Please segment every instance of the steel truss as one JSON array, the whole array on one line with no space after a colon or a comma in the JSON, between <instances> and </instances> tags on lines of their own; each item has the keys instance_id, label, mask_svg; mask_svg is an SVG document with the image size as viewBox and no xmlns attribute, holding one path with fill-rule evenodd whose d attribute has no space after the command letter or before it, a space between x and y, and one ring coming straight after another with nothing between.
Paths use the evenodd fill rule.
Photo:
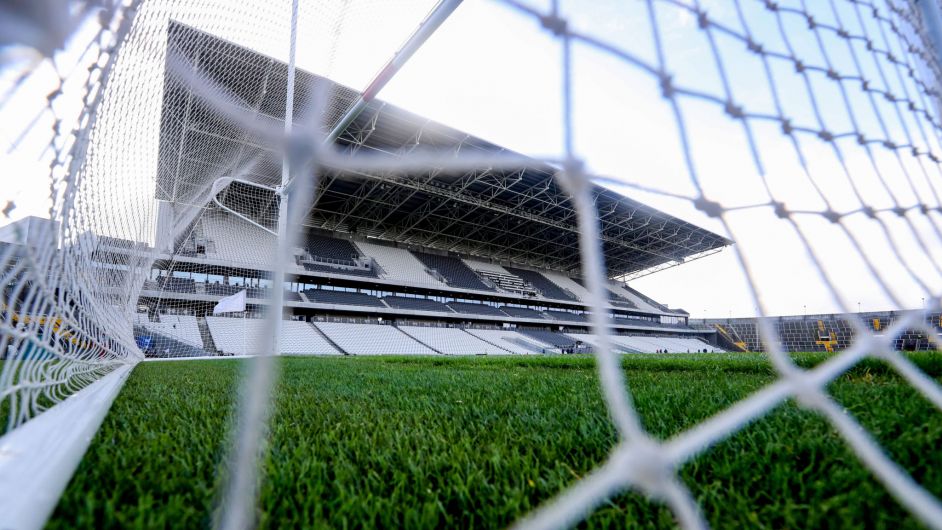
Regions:
<instances>
[{"instance_id":1,"label":"steel truss","mask_svg":"<svg viewBox=\"0 0 942 530\"><path fill-rule=\"evenodd\" d=\"M336 171L325 167L315 198L304 223L313 229L377 238L409 246L422 247L578 274L580 267L576 213L567 193L554 180L555 167L535 165L510 171L481 168L455 175L434 167L409 173ZM165 93L176 96L165 103L162 129L160 190L175 190L171 201L186 201L192 196L184 190L205 188L207 179L230 175L235 167L243 168L238 178L271 186L281 181L278 149L205 111L189 92L189 88L168 77ZM601 240L610 277L632 277L684 262L685 258L707 254L731 243L727 239L597 185L592 193L601 229ZM395 161L420 149L457 154L468 152L506 152L498 146L375 100L340 133L335 144L351 157L367 154ZM286 65L206 34L200 34L200 45L179 50L199 73L240 96L230 103L260 119L275 122L284 111L284 93L270 89L286 71ZM328 128L360 97L355 91L299 70L294 114L302 114L312 95L305 88L326 83L330 90ZM252 200L239 200L248 186L228 188L220 200L261 225L273 226L278 209L278 199L252 189ZM193 41L193 30L175 23L170 32ZM177 149L163 149L172 140Z\"/></svg>"}]
</instances>

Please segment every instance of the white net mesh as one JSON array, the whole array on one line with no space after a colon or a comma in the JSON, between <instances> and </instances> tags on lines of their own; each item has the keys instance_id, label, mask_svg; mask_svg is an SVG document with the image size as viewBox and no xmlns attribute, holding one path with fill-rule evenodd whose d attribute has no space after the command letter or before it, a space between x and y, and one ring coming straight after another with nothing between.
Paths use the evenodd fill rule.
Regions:
<instances>
[{"instance_id":1,"label":"white net mesh","mask_svg":"<svg viewBox=\"0 0 942 530\"><path fill-rule=\"evenodd\" d=\"M827 384L868 355L884 360L936 407L942 407L942 390L898 351L905 333L928 349L937 337L942 248L940 225L938 6L930 2L833 0L814 2L654 0L593 8L512 1L462 6L414 58L421 67L396 72L383 66L433 6L432 2L345 2L304 4L292 18L292 2L178 2L153 0L45 13L47 19L74 21L58 31L36 22L52 41L72 35L55 60L8 55L0 119L20 126L4 132L11 164L50 167L46 222L15 223L16 244L3 247L0 407L8 431L121 365L150 356L379 353L434 354L516 354L566 350L551 337L484 327L464 333L402 318L396 327L381 318L407 310L550 319L583 330L574 336L596 355L604 397L621 438L605 464L519 523L528 528L569 526L619 490L633 488L668 505L685 528L706 526L696 503L675 472L683 464L791 397L824 417L901 504L929 526L942 526L942 504L889 459L864 429L824 391ZM635 328L677 328L680 316L634 290L609 281L619 237L612 224L599 185L673 206L727 234L758 317L771 314L778 284L793 264L804 263L806 293L849 315L862 292L898 310L891 318L841 318L842 339L827 333L818 343L836 354L814 369L802 370L791 361L788 335L767 319L752 320L754 340L743 339L732 322L702 321L734 344L767 352L779 375L777 381L703 423L664 442L648 435L636 413L616 353L628 351L701 349L699 343L608 335L618 318L633 318ZM447 224L484 205L498 218L520 219L521 210L495 204L453 175L548 170L557 172L544 186L567 196L564 220L527 209L526 216L574 236L582 281L554 269L552 253L514 258L473 232L448 240ZM470 130L498 119L517 150L560 154L530 158L478 145L406 113L397 129L381 126L383 104L370 99L392 77L390 96L432 89L449 105L482 109L467 121ZM262 355L247 383L223 526L241 526L251 517L257 460L273 373ZM455 89L452 84L495 73L512 78L523 41L532 64L518 106L539 108L535 124L491 114L492 92ZM480 50L447 47L494 16L533 37L492 37L508 57L481 56ZM365 193L377 181L409 183L406 192L390 184L383 201L404 204L419 190L437 199L384 226L390 213ZM650 236L684 245L688 257L717 248L678 227L661 226ZM460 293L480 288L517 293L532 303L485 303ZM456 264L428 251L430 240L470 257ZM340 179L349 185L340 207L323 191ZM395 286L456 291L449 295L412 296ZM288 315L310 320L305 304L319 304L318 325L282 319ZM522 241L535 237L519 224L504 227ZM684 261L650 248L660 265ZM355 287L355 276L375 278L376 288ZM5 208L6 216L22 207L22 195ZM301 272L324 274L325 281L306 280ZM902 310L921 297L924 311ZM20 43L42 50L49 46L23 38ZM401 52L391 64L402 66L411 54ZM360 116L363 92L372 110ZM582 308L556 307L567 298Z\"/></svg>"}]
</instances>

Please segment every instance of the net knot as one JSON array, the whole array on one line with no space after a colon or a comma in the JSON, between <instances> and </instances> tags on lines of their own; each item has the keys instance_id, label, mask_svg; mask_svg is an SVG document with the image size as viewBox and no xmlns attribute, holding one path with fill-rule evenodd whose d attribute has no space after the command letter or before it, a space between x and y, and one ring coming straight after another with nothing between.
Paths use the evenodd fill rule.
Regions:
<instances>
[{"instance_id":1,"label":"net knot","mask_svg":"<svg viewBox=\"0 0 942 530\"><path fill-rule=\"evenodd\" d=\"M584 170L584 165L582 161L576 158L570 157L563 161L562 166L562 170L555 175L561 186L572 195L577 195L583 193L586 187L590 186L590 181Z\"/></svg>"},{"instance_id":2,"label":"net knot","mask_svg":"<svg viewBox=\"0 0 942 530\"><path fill-rule=\"evenodd\" d=\"M892 210L897 216L901 217L905 217L906 215L907 209L901 206L895 206Z\"/></svg>"},{"instance_id":3,"label":"net knot","mask_svg":"<svg viewBox=\"0 0 942 530\"><path fill-rule=\"evenodd\" d=\"M772 201L771 205L773 206L774 212L777 217L781 219L785 219L789 218L790 214L784 202Z\"/></svg>"},{"instance_id":4,"label":"net knot","mask_svg":"<svg viewBox=\"0 0 942 530\"><path fill-rule=\"evenodd\" d=\"M825 395L818 386L811 383L804 375L799 372L789 377L793 390L793 395L797 403L802 407L813 410L818 410L823 407L827 399Z\"/></svg>"},{"instance_id":5,"label":"net knot","mask_svg":"<svg viewBox=\"0 0 942 530\"><path fill-rule=\"evenodd\" d=\"M625 474L631 477L631 481L648 496L655 499L665 499L675 475L674 465L666 458L663 450L652 440L644 439L622 447L619 452L620 467L625 470Z\"/></svg>"},{"instance_id":6,"label":"net knot","mask_svg":"<svg viewBox=\"0 0 942 530\"><path fill-rule=\"evenodd\" d=\"M672 99L675 93L675 89L672 82L672 76L665 72L659 72L659 83L663 97L667 99Z\"/></svg>"},{"instance_id":7,"label":"net knot","mask_svg":"<svg viewBox=\"0 0 942 530\"><path fill-rule=\"evenodd\" d=\"M861 208L861 212L867 217L871 219L876 219L877 215L876 211L873 207L868 205Z\"/></svg>"},{"instance_id":8,"label":"net knot","mask_svg":"<svg viewBox=\"0 0 942 530\"><path fill-rule=\"evenodd\" d=\"M700 29L706 29L709 27L710 23L707 13L704 11L700 11L697 13L698 25Z\"/></svg>"},{"instance_id":9,"label":"net knot","mask_svg":"<svg viewBox=\"0 0 942 530\"><path fill-rule=\"evenodd\" d=\"M568 25L566 19L554 14L551 14L540 17L540 22L543 27L548 30L556 36L564 35L568 30Z\"/></svg>"},{"instance_id":10,"label":"net knot","mask_svg":"<svg viewBox=\"0 0 942 530\"><path fill-rule=\"evenodd\" d=\"M788 119L783 119L781 122L781 126L782 130L785 135L790 136L794 132L794 128Z\"/></svg>"},{"instance_id":11,"label":"net knot","mask_svg":"<svg viewBox=\"0 0 942 530\"><path fill-rule=\"evenodd\" d=\"M723 208L721 204L715 201L712 201L701 195L701 196L694 200L693 203L696 208L706 214L710 217L717 218L721 216L723 212Z\"/></svg>"},{"instance_id":12,"label":"net knot","mask_svg":"<svg viewBox=\"0 0 942 530\"><path fill-rule=\"evenodd\" d=\"M840 222L842 215L834 210L829 209L821 213L823 217L832 223L836 224Z\"/></svg>"}]
</instances>

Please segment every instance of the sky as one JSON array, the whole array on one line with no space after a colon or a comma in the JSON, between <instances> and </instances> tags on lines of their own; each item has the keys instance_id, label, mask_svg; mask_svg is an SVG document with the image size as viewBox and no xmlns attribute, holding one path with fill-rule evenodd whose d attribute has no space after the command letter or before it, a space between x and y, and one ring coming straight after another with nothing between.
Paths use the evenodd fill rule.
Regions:
<instances>
[{"instance_id":1,"label":"sky","mask_svg":"<svg viewBox=\"0 0 942 530\"><path fill-rule=\"evenodd\" d=\"M688 310L694 317L754 316L761 307L766 314L794 314L918 307L942 282L937 264L942 260L941 218L910 211L905 218L880 213L882 225L857 213L834 225L819 215L821 211L852 212L866 205L881 209L925 203L937 207L936 192L942 185L938 166L878 145L866 150L849 135L832 143L804 133L793 142L773 120L749 120L750 129L723 111L727 98L752 115L786 115L793 126L929 146L939 154L938 135L928 124L883 98L871 98L853 82L839 84L822 73L800 75L790 61L771 60L768 67L738 39L713 31L712 43L688 9L657 1L653 26L643 2L603 1L560 3L571 28L607 43L644 65L659 65L653 28L658 30L664 64L675 86L712 97L676 97L676 110L662 95L657 78L645 69L578 42L572 47L572 130L576 156L617 191L736 241L735 248L632 281L632 285L659 301ZM534 19L496 1L466 0L384 89L380 99L530 156L560 158L563 148L561 43ZM298 66L354 87L363 88L431 7L430 1L374 2L302 2L299 17ZM103 227L151 211L163 54L147 46L127 46L138 66L113 82L131 95L113 102L101 118L123 134L102 139L96 184L115 201L91 213ZM920 100L916 85L891 63L828 32L809 29L806 18L791 13L776 17L757 0L742 0L746 26L765 50L870 79L872 85L935 110L932 102ZM286 1L229 3L209 0L173 10L173 17L282 60L287 55L288 37L283 24L291 5ZM0 206L12 199L17 207L0 223L48 211L48 135L53 117L46 111L23 139L12 126L2 129L4 184L0 190ZM843 2L805 3L818 21L872 36L877 46L905 56L898 43L871 19ZM56 81L46 60L0 110L2 123L29 123ZM731 1L700 1L710 18L742 35L746 32ZM83 25L56 61L60 74L70 71L93 33ZM725 225L693 208L697 179L706 197L730 209ZM158 36L171 13L156 1L137 21ZM68 86L55 113L68 124L80 109ZM780 220L766 204L775 199L793 210L817 212ZM0 76L3 94L15 70L9 65ZM156 229L144 221L132 231L144 237ZM549 2L527 2L545 13ZM667 193L642 193L635 185ZM782 1L781 5L802 8L799 2Z\"/></svg>"}]
</instances>

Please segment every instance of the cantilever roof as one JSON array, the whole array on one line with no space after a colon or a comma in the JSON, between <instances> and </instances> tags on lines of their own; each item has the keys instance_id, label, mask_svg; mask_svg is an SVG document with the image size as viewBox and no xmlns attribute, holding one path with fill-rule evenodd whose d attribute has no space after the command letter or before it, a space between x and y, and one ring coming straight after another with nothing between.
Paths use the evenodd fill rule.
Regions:
<instances>
[{"instance_id":1,"label":"cantilever roof","mask_svg":"<svg viewBox=\"0 0 942 530\"><path fill-rule=\"evenodd\" d=\"M329 172L319 180L317 199L306 216L305 224L314 229L346 233L572 273L579 273L578 227L572 203L553 177L554 167L537 165L505 172L486 168L461 174L446 173L434 167L408 174ZM168 70L165 77L157 198L188 203L215 178L239 168L250 167L241 177L264 184L280 183L281 162L276 149L227 120L191 90L190 85ZM727 239L597 185L593 191L602 230L602 244L610 277L618 277L672 264L730 245ZM227 104L260 120L278 123L284 113L286 64L181 24L170 23L168 53L184 59L198 75L212 80L232 95ZM506 152L505 148L376 100L336 140L341 149L373 153L378 156L403 157L417 147L454 151ZM301 70L297 72L294 116L303 116L311 98L312 87L327 87L331 95L326 124L333 124L357 98L358 92ZM233 185L222 196L226 204L266 225L275 225L277 202L272 194L242 185Z\"/></svg>"}]
</instances>

